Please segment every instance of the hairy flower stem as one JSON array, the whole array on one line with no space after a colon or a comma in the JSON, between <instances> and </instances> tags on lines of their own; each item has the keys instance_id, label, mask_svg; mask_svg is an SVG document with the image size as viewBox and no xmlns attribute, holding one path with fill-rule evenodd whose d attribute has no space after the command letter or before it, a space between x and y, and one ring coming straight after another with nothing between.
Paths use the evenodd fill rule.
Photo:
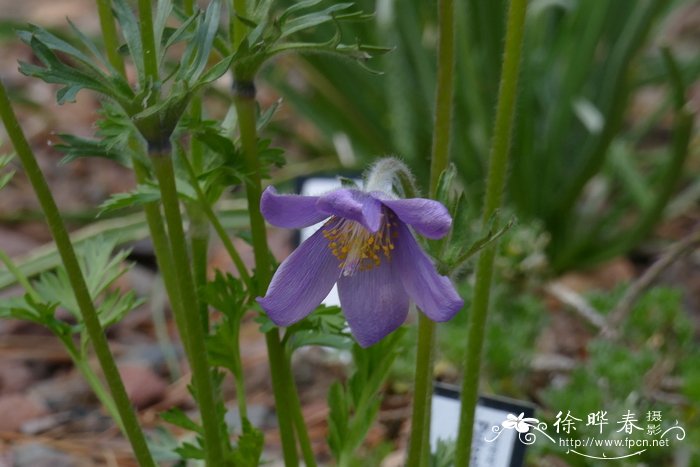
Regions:
<instances>
[{"instance_id":1,"label":"hairy flower stem","mask_svg":"<svg viewBox=\"0 0 700 467\"><path fill-rule=\"evenodd\" d=\"M4 85L0 81L0 115L17 154L21 161L29 180L38 199L62 261L64 265L87 331L122 421L125 433L130 442L137 460L141 466L155 467L143 433L140 427L134 410L129 400L115 362L110 350L107 339L97 314L68 234L54 199L32 151L11 108Z\"/></svg>"},{"instance_id":2,"label":"hairy flower stem","mask_svg":"<svg viewBox=\"0 0 700 467\"><path fill-rule=\"evenodd\" d=\"M158 202L145 203L143 207L159 271L162 277L164 286L168 295L173 316L188 359L191 363L191 354L189 347L188 329L184 315L185 311L182 303L175 273L168 234L165 229ZM147 182L149 178L148 171L137 158L133 156L132 163L137 183L142 184ZM140 145L135 139L129 143L135 151L140 150Z\"/></svg>"},{"instance_id":3,"label":"hairy flower stem","mask_svg":"<svg viewBox=\"0 0 700 467\"><path fill-rule=\"evenodd\" d=\"M188 331L184 337L189 341L187 346L190 351L193 384L202 419L205 442L205 456L207 465L214 466L224 465L223 450L224 443L219 425L213 384L206 351L205 336L199 311L197 292L192 276L180 209L172 160L169 153L151 151L151 159L159 184L164 212L170 240L170 246L176 278L184 310L185 323Z\"/></svg>"},{"instance_id":4,"label":"hairy flower stem","mask_svg":"<svg viewBox=\"0 0 700 467\"><path fill-rule=\"evenodd\" d=\"M126 76L124 62L119 52L120 45L118 36L112 11L111 0L97 0L98 13L99 17L103 40L108 59L110 63L122 76Z\"/></svg>"},{"instance_id":5,"label":"hairy flower stem","mask_svg":"<svg viewBox=\"0 0 700 467\"><path fill-rule=\"evenodd\" d=\"M261 185L259 164L257 154L257 141L255 92L253 82L237 83L234 97L235 105L238 116L239 128L242 147L248 170L250 174L246 189L257 277L257 289L254 293L263 296L271 279L270 253L267 243L265 223L260 210ZM285 463L287 467L299 465L298 456L295 442L293 418L290 406L293 402L289 396L289 391L295 391L295 387L289 387L285 375L290 372L280 340L278 329L274 329L265 334L273 388Z\"/></svg>"},{"instance_id":6,"label":"hairy flower stem","mask_svg":"<svg viewBox=\"0 0 700 467\"><path fill-rule=\"evenodd\" d=\"M209 224L205 215L201 212L197 203L188 203L186 207L190 223L190 239L193 261L193 275L196 286L200 291L207 285L207 276L209 241ZM190 139L190 155L195 174L202 172L204 161L204 149L202 143L194 137ZM195 121L200 121L202 116L202 96L198 94L191 98L189 112L191 118ZM204 329L208 333L209 325L209 316L207 303L200 301L200 312ZM184 13L188 16L194 15L194 4L192 0L183 2Z\"/></svg>"},{"instance_id":7,"label":"hairy flower stem","mask_svg":"<svg viewBox=\"0 0 700 467\"><path fill-rule=\"evenodd\" d=\"M438 4L438 68L430 179L430 195L435 198L439 177L448 165L451 134L453 107L455 55L455 29L454 0L440 0ZM407 462L408 467L427 466L430 452L429 440L435 331L436 324L423 314L419 313L417 354L410 443Z\"/></svg>"},{"instance_id":8,"label":"hairy flower stem","mask_svg":"<svg viewBox=\"0 0 700 467\"><path fill-rule=\"evenodd\" d=\"M285 375L288 387L295 389L289 392L292 404L290 405L295 428L298 436L304 462L306 467L317 467L316 461L304 419L298 392L296 389L296 383L291 372L291 355L288 355L286 368L287 370Z\"/></svg>"},{"instance_id":9,"label":"hairy flower stem","mask_svg":"<svg viewBox=\"0 0 700 467\"><path fill-rule=\"evenodd\" d=\"M482 219L482 225L486 226L501 204L505 185L517 93L517 87L522 47L527 0L511 0L508 10L504 57L490 155L490 161ZM497 243L493 242L480 253L476 270L476 282L471 310L468 321L466 351L461 401L460 425L456 446L455 466L460 467L467 467L470 460L475 410L477 401L486 320L489 308L490 294Z\"/></svg>"}]
</instances>

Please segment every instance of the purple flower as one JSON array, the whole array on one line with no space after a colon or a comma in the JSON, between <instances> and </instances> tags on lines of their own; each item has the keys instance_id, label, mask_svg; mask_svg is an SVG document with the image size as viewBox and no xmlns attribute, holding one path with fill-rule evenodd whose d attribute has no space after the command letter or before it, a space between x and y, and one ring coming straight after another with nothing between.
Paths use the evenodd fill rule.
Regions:
<instances>
[{"instance_id":1,"label":"purple flower","mask_svg":"<svg viewBox=\"0 0 700 467\"><path fill-rule=\"evenodd\" d=\"M449 232L452 220L446 208L439 202L421 198L397 199L381 191L366 192L353 189L339 189L320 196L280 195L270 186L262 195L261 211L268 222L279 227L292 228L307 227L327 219L323 226L294 251L279 267L272 280L266 295L257 300L273 322L280 326L288 326L302 319L317 307L337 283L342 308L353 335L363 347L371 346L400 326L407 316L410 298L431 320L442 322L451 319L464 305L448 277L439 275L433 263L420 247L408 226L423 236L433 239L442 238Z\"/></svg>"}]
</instances>

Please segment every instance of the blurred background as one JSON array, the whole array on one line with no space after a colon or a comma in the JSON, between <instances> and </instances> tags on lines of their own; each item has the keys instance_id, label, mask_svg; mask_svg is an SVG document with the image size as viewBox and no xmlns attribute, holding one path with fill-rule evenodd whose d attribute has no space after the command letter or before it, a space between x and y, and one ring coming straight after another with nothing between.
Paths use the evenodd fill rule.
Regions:
<instances>
[{"instance_id":1,"label":"blurred background","mask_svg":"<svg viewBox=\"0 0 700 467\"><path fill-rule=\"evenodd\" d=\"M536 404L536 416L551 423L559 410L582 417L606 409L612 421L630 409L645 428L647 411L661 411L665 426L678 421L688 435L670 448L649 449L631 463L609 460L604 465L700 466L700 202L700 126L696 117L700 104L700 3L680 0L530 0L506 207L501 217L518 221L502 238L484 362L482 393L511 397ZM264 135L287 151L288 164L271 177L282 189L293 190L296 176L363 169L377 157L396 154L410 164L423 188L427 187L435 81L436 4L429 0L358 0L359 7L375 16L344 30L346 41L390 46L394 51L362 66L321 56L285 56L264 68L258 83L262 108L280 105ZM98 102L87 90L78 94L76 103L57 105L54 86L18 74L17 61L34 61L29 48L18 40L14 29L32 22L70 39L66 16L89 36L100 37L96 6L91 0L0 0L0 73L13 98L19 116L67 220L81 236L100 229L120 231L118 243L130 244L135 265L120 281L147 301L109 333L131 396L147 426L158 426L157 412L173 406L188 407L187 377L145 233L126 216L96 219L97 206L111 195L134 187L130 172L111 160L84 158L61 164L64 155L54 147L59 133L93 136ZM0 465L130 465L128 449L55 339L36 325L0 320ZM452 158L467 200L457 227L476 237L498 83L506 1L459 1L457 37L458 54ZM30 187L20 171L0 193L0 248L19 262L33 262L38 270L50 263L40 247L50 240ZM364 448L367 465L401 465L410 412L413 355L408 352L398 360L384 392L379 420ZM336 355L313 347L293 363L318 457L329 459L324 442L328 384L346 374L346 363ZM254 321L244 323L242 339L252 422L265 429L272 459L277 442L264 343ZM459 383L467 311L439 329L436 380ZM599 465L549 443L537 443L528 449L527 465L568 466ZM224 78L205 97L209 118L222 119L227 114L229 78ZM270 243L280 259L291 249L290 232L271 230ZM222 248L212 244L209 269L232 269ZM469 304L472 270L468 267L457 281ZM4 279L0 268L0 295L18 294ZM227 210L232 225L242 217L234 206ZM316 39L329 38L333 30L317 29ZM245 241L236 243L250 257ZM582 451L600 456L600 448ZM416 339L411 326L406 340Z\"/></svg>"}]
</instances>

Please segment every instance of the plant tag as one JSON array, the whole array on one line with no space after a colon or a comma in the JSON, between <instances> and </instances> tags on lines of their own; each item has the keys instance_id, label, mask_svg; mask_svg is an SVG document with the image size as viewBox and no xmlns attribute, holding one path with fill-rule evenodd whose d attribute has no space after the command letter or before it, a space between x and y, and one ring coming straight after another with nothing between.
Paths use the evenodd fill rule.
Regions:
<instances>
[{"instance_id":1,"label":"plant tag","mask_svg":"<svg viewBox=\"0 0 700 467\"><path fill-rule=\"evenodd\" d=\"M532 417L534 413L534 407L526 402L498 397L480 396L477 404L474 427L470 467L519 467L523 465L526 445L519 437L520 433L514 429L503 429L502 423L510 419L509 415L517 418L521 413L525 417ZM459 391L452 386L436 383L434 389L432 400L430 443L432 453L437 450L438 440L449 441L454 441L457 437L459 423L460 407ZM494 437L493 427L501 427L503 433L491 442Z\"/></svg>"}]
</instances>

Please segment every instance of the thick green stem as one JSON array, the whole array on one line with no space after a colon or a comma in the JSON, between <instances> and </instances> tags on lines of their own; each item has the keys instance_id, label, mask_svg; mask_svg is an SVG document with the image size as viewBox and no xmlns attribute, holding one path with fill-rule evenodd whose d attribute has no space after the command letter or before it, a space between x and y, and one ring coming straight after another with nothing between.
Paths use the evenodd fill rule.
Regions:
<instances>
[{"instance_id":1,"label":"thick green stem","mask_svg":"<svg viewBox=\"0 0 700 467\"><path fill-rule=\"evenodd\" d=\"M517 93L517 87L522 47L527 0L511 0L508 13L504 58L490 156L490 162L482 220L482 225L486 226L501 204L505 185ZM456 448L455 466L460 467L467 467L470 459L475 409L477 401L485 327L488 313L494 260L496 252L497 242L493 242L482 251L478 259L473 300L468 323L466 353L461 401L460 425Z\"/></svg>"},{"instance_id":2,"label":"thick green stem","mask_svg":"<svg viewBox=\"0 0 700 467\"><path fill-rule=\"evenodd\" d=\"M232 50L235 52L238 48L245 37L247 26L236 16L238 15L246 17L246 0L232 0L231 7L232 5L232 12L229 25L230 31L229 30L232 46Z\"/></svg>"},{"instance_id":3,"label":"thick green stem","mask_svg":"<svg viewBox=\"0 0 700 467\"><path fill-rule=\"evenodd\" d=\"M291 467L299 465L298 455L296 445L292 411L290 407L291 403L288 391L296 390L293 388L289 388L286 384L285 372L287 371L283 348L280 342L278 330L275 328L265 334L268 356L270 367L275 405L283 451L283 456L286 467Z\"/></svg>"},{"instance_id":4,"label":"thick green stem","mask_svg":"<svg viewBox=\"0 0 700 467\"><path fill-rule=\"evenodd\" d=\"M207 280L208 253L209 247L209 226L205 215L201 213L196 205L186 207L191 224L190 237L193 260L194 279L197 287L201 290L206 286ZM200 141L195 138L190 139L190 155L194 169L198 173L203 169L204 159L204 149ZM202 95L194 95L190 103L190 115L193 120L200 121L202 116ZM200 313L205 331L209 329L209 317L207 305L203 300L200 304ZM183 5L185 14L189 16L194 15L194 1L186 0ZM183 159L188 158L184 154Z\"/></svg>"},{"instance_id":5,"label":"thick green stem","mask_svg":"<svg viewBox=\"0 0 700 467\"><path fill-rule=\"evenodd\" d=\"M17 154L20 159L41 206L65 268L87 331L122 420L125 433L129 440L140 466L155 466L133 408L129 400L93 303L68 234L54 199L31 149L12 110L4 85L0 81L0 115Z\"/></svg>"},{"instance_id":6,"label":"thick green stem","mask_svg":"<svg viewBox=\"0 0 700 467\"><path fill-rule=\"evenodd\" d=\"M286 371L287 386L294 389L288 392L292 403L290 405L295 428L299 438L299 442L306 467L316 467L317 465L305 422L298 393L296 389L296 383L291 372L291 362L288 355L286 367L288 371Z\"/></svg>"},{"instance_id":7,"label":"thick green stem","mask_svg":"<svg viewBox=\"0 0 700 467\"><path fill-rule=\"evenodd\" d=\"M189 339L187 335L188 329L185 318L185 312L178 287L173 260L169 245L170 241L164 226L163 219L157 202L145 203L143 207L159 271L163 279L164 285L170 301L170 305L184 348L189 360L191 360L191 353L188 347ZM149 177L146 169L142 166L141 162L134 157L132 163L136 179L139 184L147 183ZM138 150L136 141L132 141L132 150Z\"/></svg>"},{"instance_id":8,"label":"thick green stem","mask_svg":"<svg viewBox=\"0 0 700 467\"><path fill-rule=\"evenodd\" d=\"M153 25L152 2L149 0L138 0L139 21L140 33L143 50L144 67L147 78L151 80L153 84L158 83L158 60ZM152 103L157 100L157 93L151 93L150 101Z\"/></svg>"},{"instance_id":9,"label":"thick green stem","mask_svg":"<svg viewBox=\"0 0 700 467\"><path fill-rule=\"evenodd\" d=\"M207 277L209 242L209 224L205 215L199 209L198 203L192 203L186 207L190 223L189 234L192 256L193 278L195 286L200 297L207 284ZM208 306L205 301L200 300L199 309L203 331L209 333L209 315Z\"/></svg>"},{"instance_id":10,"label":"thick green stem","mask_svg":"<svg viewBox=\"0 0 700 467\"><path fill-rule=\"evenodd\" d=\"M451 136L453 108L455 56L455 29L454 0L440 0L438 4L438 22L439 26L438 47L438 63L436 97L431 163L430 182L431 196L435 197L439 178L448 165Z\"/></svg>"},{"instance_id":11,"label":"thick green stem","mask_svg":"<svg viewBox=\"0 0 700 467\"><path fill-rule=\"evenodd\" d=\"M183 3L183 10L186 15L191 16L194 12L194 0L184 0Z\"/></svg>"},{"instance_id":12,"label":"thick green stem","mask_svg":"<svg viewBox=\"0 0 700 467\"><path fill-rule=\"evenodd\" d=\"M270 252L267 243L265 223L260 210L261 185L260 172L257 156L257 135L255 111L254 84L251 82L237 84L237 93L234 97L238 120L242 147L250 175L246 190L256 268L257 288L254 292L259 295L264 295L271 278ZM296 389L287 387L285 377L287 364L277 328L266 333L266 340L275 401L285 464L288 467L298 465L298 457L295 440L293 423L288 392Z\"/></svg>"},{"instance_id":13,"label":"thick green stem","mask_svg":"<svg viewBox=\"0 0 700 467\"><path fill-rule=\"evenodd\" d=\"M112 11L111 0L97 0L98 12L103 40L109 62L122 76L126 76L124 62L119 52L119 40Z\"/></svg>"},{"instance_id":14,"label":"thick green stem","mask_svg":"<svg viewBox=\"0 0 700 467\"><path fill-rule=\"evenodd\" d=\"M184 316L187 329L186 337L189 341L187 346L190 352L193 384L200 409L205 438L205 454L207 465L214 466L224 465L223 450L224 445L217 415L214 390L206 350L205 336L199 311L197 292L193 281L180 209L179 200L175 183L175 176L171 156L167 153L152 153L151 158L159 184L164 212L170 238L170 245L176 277L184 310Z\"/></svg>"},{"instance_id":15,"label":"thick green stem","mask_svg":"<svg viewBox=\"0 0 700 467\"><path fill-rule=\"evenodd\" d=\"M406 465L410 467L421 466L426 455L430 450L425 435L430 429L431 396L432 392L434 339L435 331L435 323L421 313L419 315L415 381L413 401L410 441L407 461Z\"/></svg>"},{"instance_id":16,"label":"thick green stem","mask_svg":"<svg viewBox=\"0 0 700 467\"><path fill-rule=\"evenodd\" d=\"M439 177L448 166L451 135L453 108L455 56L455 20L453 0L440 0L438 4L438 68L430 179L430 194L435 198ZM435 332L435 323L420 312L419 321L415 382L412 417L411 434L407 463L410 467L426 465L429 456L429 438L433 369L433 359Z\"/></svg>"}]
</instances>

